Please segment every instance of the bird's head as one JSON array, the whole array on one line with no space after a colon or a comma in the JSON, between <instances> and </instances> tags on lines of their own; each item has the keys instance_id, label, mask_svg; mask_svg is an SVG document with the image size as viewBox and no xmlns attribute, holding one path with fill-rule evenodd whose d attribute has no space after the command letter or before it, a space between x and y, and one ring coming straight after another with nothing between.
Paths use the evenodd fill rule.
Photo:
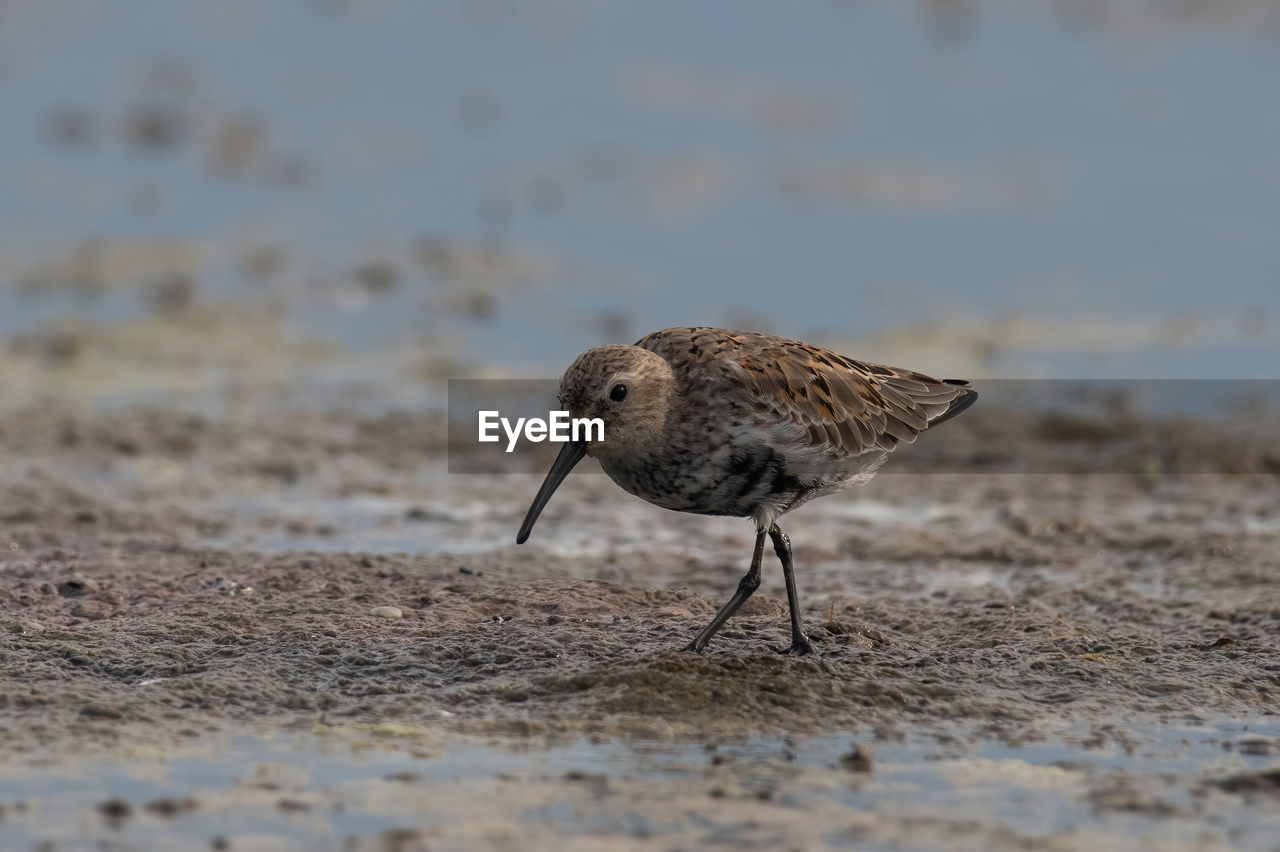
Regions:
<instances>
[{"instance_id":1,"label":"bird's head","mask_svg":"<svg viewBox=\"0 0 1280 852\"><path fill-rule=\"evenodd\" d=\"M676 381L670 364L655 353L635 346L607 345L590 349L574 361L561 378L558 401L572 418L599 419L603 424L603 439L570 441L565 443L547 475L528 512L517 538L517 544L526 540L538 516L558 486L585 454L606 460L644 452L661 437L676 394Z\"/></svg>"}]
</instances>

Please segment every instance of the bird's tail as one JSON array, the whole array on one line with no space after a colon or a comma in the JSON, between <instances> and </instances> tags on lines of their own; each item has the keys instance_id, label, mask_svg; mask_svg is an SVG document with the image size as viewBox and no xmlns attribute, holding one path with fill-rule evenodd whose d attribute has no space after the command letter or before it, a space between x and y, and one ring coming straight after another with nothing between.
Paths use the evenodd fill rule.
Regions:
<instances>
[{"instance_id":1,"label":"bird's tail","mask_svg":"<svg viewBox=\"0 0 1280 852\"><path fill-rule=\"evenodd\" d=\"M953 379L945 379L942 383L956 387L958 391L947 408L937 416L930 419L929 426L931 428L956 416L972 405L978 399L978 394L967 380Z\"/></svg>"}]
</instances>

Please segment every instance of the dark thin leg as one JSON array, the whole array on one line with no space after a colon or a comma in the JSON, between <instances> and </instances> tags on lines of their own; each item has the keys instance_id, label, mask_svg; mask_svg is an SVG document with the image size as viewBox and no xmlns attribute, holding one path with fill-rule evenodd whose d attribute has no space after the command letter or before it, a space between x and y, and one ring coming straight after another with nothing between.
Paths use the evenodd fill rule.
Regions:
<instances>
[{"instance_id":1,"label":"dark thin leg","mask_svg":"<svg viewBox=\"0 0 1280 852\"><path fill-rule=\"evenodd\" d=\"M791 543L788 536L775 524L770 528L769 533L774 545L775 552L782 565L789 605L792 634L792 644L782 653L801 655L814 652L812 644L802 629L798 597L793 569Z\"/></svg>"},{"instance_id":2,"label":"dark thin leg","mask_svg":"<svg viewBox=\"0 0 1280 852\"><path fill-rule=\"evenodd\" d=\"M701 652L720 628L760 586L760 572L765 535L765 531L760 531L757 536L750 570L740 579L737 589L731 598L717 613L709 625L701 631L689 645L683 649L687 651Z\"/></svg>"}]
</instances>

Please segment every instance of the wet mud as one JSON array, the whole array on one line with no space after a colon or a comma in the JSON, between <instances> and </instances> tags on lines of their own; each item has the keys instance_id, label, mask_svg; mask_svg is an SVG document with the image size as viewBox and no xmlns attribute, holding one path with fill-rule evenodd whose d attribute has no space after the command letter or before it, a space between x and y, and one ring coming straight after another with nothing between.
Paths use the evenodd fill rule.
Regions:
<instances>
[{"instance_id":1,"label":"wet mud","mask_svg":"<svg viewBox=\"0 0 1280 852\"><path fill-rule=\"evenodd\" d=\"M375 799L309 776L288 791L249 783L270 766L206 757L240 779L232 789L197 780L134 797L84 793L79 807L101 838L165 845L174 825L218 843L226 819L279 821L275 834L320 848L344 835L350 848L418 848L513 843L530 824L540 844L590 845L603 837L666 847L721 842L842 844L1013 847L1044 841L1068 849L1137 835L1177 846L1190 828L1263 849L1276 788L1280 525L1269 444L1204 424L1147 422L1138 451L1158 450L1164 472L1118 460L1119 473L1097 473L1099 453L1133 454L1133 432L1039 427L1013 412L983 411L901 454L872 484L813 502L788 518L813 657L781 656L789 635L781 572L770 565L760 590L701 656L679 651L732 591L750 556L750 523L667 513L625 495L600 474L570 477L523 548L512 539L539 475L448 476L443 418L431 413L302 415L268 408L213 415L126 404L109 410L48 401L0 414L0 743L21 792L42 772L108 778L163 758L166 773L216 744L266 734L351 742L419 762L396 770L408 777L463 771L458 743L483 742L494 771L463 786L480 801L524 803L515 824L498 808L441 806L439 782L383 782ZM10 791L7 842L56 838L71 792L43 799ZM1056 829L1021 823L995 803L1036 795L1061 818ZM1057 473L985 473L991 446ZM385 815L385 831L354 833L336 814L364 808ZM504 763L532 748L571 768L552 772ZM642 755L661 748L678 767L657 778ZM913 813L900 812L904 776L921 790ZM809 770L789 769L792 753L808 754ZM596 767L601 747L624 755Z\"/></svg>"},{"instance_id":2,"label":"wet mud","mask_svg":"<svg viewBox=\"0 0 1280 852\"><path fill-rule=\"evenodd\" d=\"M287 413L249 424L133 408L103 416L32 409L7 415L0 431L9 468L0 497L3 534L0 741L9 749L96 744L138 738L173 740L242 723L304 725L371 720L481 731L689 737L957 725L970 734L1022 742L1077 723L1100 725L1134 715L1182 722L1273 713L1280 684L1280 591L1275 564L1280 527L1272 475L887 474L861 489L810 504L791 523L813 658L785 657L786 608L777 571L702 656L679 651L731 591L749 553L748 522L684 517L639 504L598 476L574 477L526 548L508 541L536 477L442 477L437 422L336 414L301 426ZM422 540L423 554L346 552L341 507L371 487L386 508L375 525L394 541ZM238 544L265 532L276 542L333 540L327 550L255 549ZM282 518L261 507L276 493L286 507L301 492L321 508ZM1030 434L1020 451L1051 454L1062 440ZM587 536L581 553L554 550L558 537ZM486 501L480 517L449 514L469 499ZM475 552L450 552L453 532L467 531Z\"/></svg>"}]
</instances>

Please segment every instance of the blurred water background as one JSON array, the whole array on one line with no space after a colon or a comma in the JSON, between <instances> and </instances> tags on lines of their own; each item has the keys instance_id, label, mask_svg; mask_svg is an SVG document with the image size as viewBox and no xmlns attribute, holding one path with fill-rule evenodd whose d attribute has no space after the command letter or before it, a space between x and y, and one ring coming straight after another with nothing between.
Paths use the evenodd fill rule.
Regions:
<instances>
[{"instance_id":1,"label":"blurred water background","mask_svg":"<svg viewBox=\"0 0 1280 852\"><path fill-rule=\"evenodd\" d=\"M554 376L581 350L671 325L717 324L803 337L867 358L949 374L1027 378L1275 378L1280 341L1280 3L1257 0L989 0L631 3L578 0L297 0L267 4L238 0L15 0L0 5L0 169L0 378L10 399L67 389L111 400L134 392L224 400L252 377L276 399L307 391L375 406L438 400L446 376Z\"/></svg>"}]
</instances>

